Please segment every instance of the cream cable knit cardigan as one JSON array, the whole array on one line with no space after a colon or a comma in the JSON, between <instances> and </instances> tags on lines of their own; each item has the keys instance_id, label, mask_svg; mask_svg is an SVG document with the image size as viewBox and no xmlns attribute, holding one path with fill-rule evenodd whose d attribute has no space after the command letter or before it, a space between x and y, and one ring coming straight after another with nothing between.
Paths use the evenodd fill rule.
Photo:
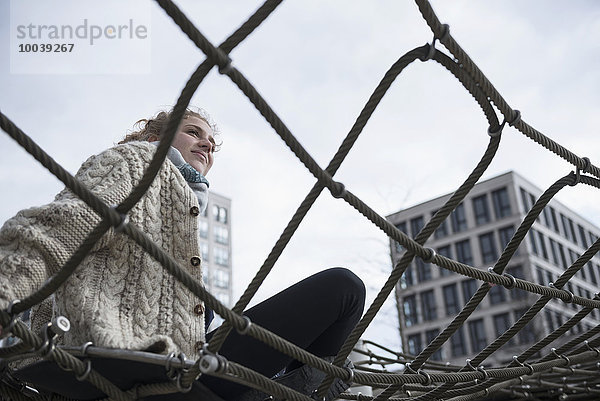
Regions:
<instances>
[{"instance_id":1,"label":"cream cable knit cardigan","mask_svg":"<svg viewBox=\"0 0 600 401\"><path fill-rule=\"evenodd\" d=\"M65 316L71 321L71 330L65 335L64 344L79 345L91 340L97 346L168 353L181 352L195 358L204 339L204 307L202 302L169 274L139 246L124 234L118 234L110 229L55 295L54 312ZM58 271L101 218L71 192L65 189L48 205L23 210L6 222L0 231L0 308L6 308L11 300L24 298L35 290L50 276ZM129 214L129 221L145 233L184 267L197 281L202 282L198 242L198 200L176 167L167 159L147 192ZM155 145L145 142L133 142L117 146L90 158L82 165L76 177L108 204L120 204L140 180L156 149Z\"/></svg>"}]
</instances>

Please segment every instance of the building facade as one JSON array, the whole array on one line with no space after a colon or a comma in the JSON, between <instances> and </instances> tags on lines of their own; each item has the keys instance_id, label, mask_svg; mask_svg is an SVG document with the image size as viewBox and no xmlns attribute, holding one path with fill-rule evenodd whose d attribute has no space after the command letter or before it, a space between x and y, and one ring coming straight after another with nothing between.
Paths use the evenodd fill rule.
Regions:
<instances>
[{"instance_id":1,"label":"building facade","mask_svg":"<svg viewBox=\"0 0 600 401\"><path fill-rule=\"evenodd\" d=\"M199 240L203 270L203 280L207 290L226 306L230 307L232 303L232 278L231 223L231 199L209 191L209 201L207 209L200 220Z\"/></svg>"},{"instance_id":2,"label":"building facade","mask_svg":"<svg viewBox=\"0 0 600 401\"><path fill-rule=\"evenodd\" d=\"M509 172L477 184L462 202L424 245L435 249L437 253L483 270L494 265L515 231L542 191L514 172ZM416 257L411 263L396 288L396 293L402 341L405 352L416 355L451 322L479 287L481 282L424 262ZM505 270L513 276L545 285L556 280L600 235L600 229L555 200L551 200L534 224ZM508 290L501 286L494 286L461 328L431 358L464 366L465 358L471 358L508 329L539 297L518 289ZM500 364L509 362L516 355L560 326L579 309L576 305L552 299L530 323L498 351L488 358L487 363ZM388 220L403 232L413 238L433 215L449 198L449 194L386 216ZM591 298L599 291L600 273L600 258L596 256L569 281L565 288L576 295ZM595 310L551 347L555 346L600 323L600 311ZM404 252L403 246L391 241L392 264L396 264Z\"/></svg>"}]
</instances>

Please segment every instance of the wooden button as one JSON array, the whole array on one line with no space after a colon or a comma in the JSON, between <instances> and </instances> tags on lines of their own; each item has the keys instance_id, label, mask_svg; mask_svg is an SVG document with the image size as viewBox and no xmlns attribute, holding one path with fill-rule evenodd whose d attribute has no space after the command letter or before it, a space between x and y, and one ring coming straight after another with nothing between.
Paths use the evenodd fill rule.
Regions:
<instances>
[{"instance_id":1,"label":"wooden button","mask_svg":"<svg viewBox=\"0 0 600 401\"><path fill-rule=\"evenodd\" d=\"M192 258L191 256L190 262L192 265L193 266L199 266L201 263L201 258L198 256L193 256Z\"/></svg>"},{"instance_id":2,"label":"wooden button","mask_svg":"<svg viewBox=\"0 0 600 401\"><path fill-rule=\"evenodd\" d=\"M194 308L194 312L196 315L200 315L204 314L204 306L201 304L197 304Z\"/></svg>"},{"instance_id":3,"label":"wooden button","mask_svg":"<svg viewBox=\"0 0 600 401\"><path fill-rule=\"evenodd\" d=\"M202 350L204 344L205 343L201 341L197 341L194 346L196 352L200 353Z\"/></svg>"},{"instance_id":4,"label":"wooden button","mask_svg":"<svg viewBox=\"0 0 600 401\"><path fill-rule=\"evenodd\" d=\"M198 216L200 213L200 211L198 207L196 206L194 206L190 208L190 214L194 216Z\"/></svg>"}]
</instances>

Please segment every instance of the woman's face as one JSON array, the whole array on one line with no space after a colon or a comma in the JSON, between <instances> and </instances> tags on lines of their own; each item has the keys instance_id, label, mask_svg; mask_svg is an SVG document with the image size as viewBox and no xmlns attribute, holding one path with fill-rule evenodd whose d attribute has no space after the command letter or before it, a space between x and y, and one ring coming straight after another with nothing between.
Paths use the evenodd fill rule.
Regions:
<instances>
[{"instance_id":1,"label":"woman's face","mask_svg":"<svg viewBox=\"0 0 600 401\"><path fill-rule=\"evenodd\" d=\"M202 119L194 115L190 115L183 119L176 133L172 146L179 150L185 161L202 174L206 175L212 166L214 161L213 154L215 147L215 142L212 129L208 123Z\"/></svg>"}]
</instances>

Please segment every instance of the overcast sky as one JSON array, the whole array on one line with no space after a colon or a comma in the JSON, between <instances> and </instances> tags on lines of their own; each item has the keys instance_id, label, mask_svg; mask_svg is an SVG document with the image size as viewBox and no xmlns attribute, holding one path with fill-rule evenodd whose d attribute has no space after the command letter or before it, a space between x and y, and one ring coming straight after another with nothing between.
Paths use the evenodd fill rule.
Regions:
<instances>
[{"instance_id":1,"label":"overcast sky","mask_svg":"<svg viewBox=\"0 0 600 401\"><path fill-rule=\"evenodd\" d=\"M285 1L268 20L230 55L235 66L249 79L322 168L326 166L385 71L406 52L431 40L432 35L413 1L381 0L369 2L329 1ZM441 21L450 25L450 32L513 107L522 111L522 119L576 153L600 166L598 124L600 61L600 5L593 1L433 1L433 7ZM154 2L119 2L118 18L149 21L148 51L114 51L100 44L90 49L78 62L119 67L120 73L92 74L78 71L60 74L12 74L9 65L17 44L11 42L9 0L1 2L0 109L73 174L85 158L115 144L136 121L174 104L188 77L205 57ZM456 189L476 165L488 142L486 119L476 103L447 70L433 62L416 62L399 76L335 177L380 214L386 215ZM193 104L205 108L221 127L223 146L209 175L211 189L232 199L234 294L239 297L315 181L233 83L214 69L195 93ZM333 266L348 266L366 281L371 302L391 269L387 238L347 204L323 192L257 296L257 301L309 274ZM0 216L2 222L23 208L48 202L63 186L5 135L0 137L0 184L3 188ZM499 152L483 179L514 169L543 190L573 167L511 128L505 128ZM182 0L176 3L216 46L258 8L261 2L233 0L227 2ZM97 18L100 1L72 2L53 0L54 12L33 6L16 17L47 25L56 12L74 24ZM567 189L558 199L600 226L600 205L598 192L579 187ZM398 348L397 317L391 302L366 336ZM49 54L36 60L42 70L56 54Z\"/></svg>"}]
</instances>

